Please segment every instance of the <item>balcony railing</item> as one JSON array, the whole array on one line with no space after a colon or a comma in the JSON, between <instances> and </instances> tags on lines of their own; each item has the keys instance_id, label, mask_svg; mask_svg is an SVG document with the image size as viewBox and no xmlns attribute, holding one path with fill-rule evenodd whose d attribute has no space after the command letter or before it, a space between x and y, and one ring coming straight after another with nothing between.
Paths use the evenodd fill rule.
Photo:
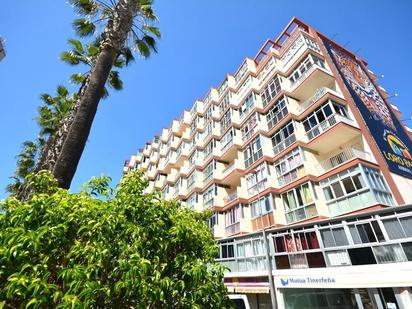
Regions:
<instances>
[{"instance_id":1,"label":"balcony railing","mask_svg":"<svg viewBox=\"0 0 412 309\"><path fill-rule=\"evenodd\" d=\"M325 160L321 162L317 165L317 168L320 173L324 173L336 167L345 163L354 158L359 158L364 160L371 161L372 156L371 155L371 154L360 149L353 147L349 147L342 150L342 151L337 154L332 156Z\"/></svg>"},{"instance_id":2,"label":"balcony railing","mask_svg":"<svg viewBox=\"0 0 412 309\"><path fill-rule=\"evenodd\" d=\"M260 181L249 188L248 189L248 195L251 196L252 196L264 190L268 187L268 180L269 179L265 178L261 180Z\"/></svg>"},{"instance_id":3,"label":"balcony railing","mask_svg":"<svg viewBox=\"0 0 412 309\"><path fill-rule=\"evenodd\" d=\"M238 196L237 191L234 192L224 198L224 203L227 204L233 201L238 198Z\"/></svg>"},{"instance_id":4,"label":"balcony railing","mask_svg":"<svg viewBox=\"0 0 412 309\"><path fill-rule=\"evenodd\" d=\"M234 170L235 170L235 162L234 162L231 164L222 171L222 178L224 178L228 175Z\"/></svg>"},{"instance_id":5,"label":"balcony railing","mask_svg":"<svg viewBox=\"0 0 412 309\"><path fill-rule=\"evenodd\" d=\"M309 141L326 131L335 125L340 122L346 123L352 125L354 124L353 120L350 119L339 114L336 114L336 113L331 115L323 121L308 131L306 132L306 136Z\"/></svg>"},{"instance_id":6,"label":"balcony railing","mask_svg":"<svg viewBox=\"0 0 412 309\"><path fill-rule=\"evenodd\" d=\"M240 222L237 222L225 227L225 230L226 236L231 236L240 232Z\"/></svg>"},{"instance_id":7,"label":"balcony railing","mask_svg":"<svg viewBox=\"0 0 412 309\"><path fill-rule=\"evenodd\" d=\"M315 69L324 69L316 64L312 64L312 66L297 79L295 81L291 82L290 89L291 92L295 90L311 73L315 71Z\"/></svg>"},{"instance_id":8,"label":"balcony railing","mask_svg":"<svg viewBox=\"0 0 412 309\"><path fill-rule=\"evenodd\" d=\"M292 44L288 50L281 59L281 61L283 65L284 68L296 54L304 45L304 41L303 36L299 36L301 37L298 39ZM296 31L292 37L291 38L293 39L299 35L300 33L300 31Z\"/></svg>"},{"instance_id":9,"label":"balcony railing","mask_svg":"<svg viewBox=\"0 0 412 309\"><path fill-rule=\"evenodd\" d=\"M296 137L295 134L293 134L289 136L280 143L275 146L274 145L273 152L274 150L274 155L276 155L288 147L296 141Z\"/></svg>"},{"instance_id":10,"label":"balcony railing","mask_svg":"<svg viewBox=\"0 0 412 309\"><path fill-rule=\"evenodd\" d=\"M221 152L222 154L226 152L226 150L228 150L233 144L233 137L231 140L225 143L226 144L221 147Z\"/></svg>"},{"instance_id":11,"label":"balcony railing","mask_svg":"<svg viewBox=\"0 0 412 309\"><path fill-rule=\"evenodd\" d=\"M298 110L301 114L304 111L311 105L319 99L329 90L331 90L327 87L323 87L319 89L318 89L313 96L304 102L300 105L299 106Z\"/></svg>"}]
</instances>

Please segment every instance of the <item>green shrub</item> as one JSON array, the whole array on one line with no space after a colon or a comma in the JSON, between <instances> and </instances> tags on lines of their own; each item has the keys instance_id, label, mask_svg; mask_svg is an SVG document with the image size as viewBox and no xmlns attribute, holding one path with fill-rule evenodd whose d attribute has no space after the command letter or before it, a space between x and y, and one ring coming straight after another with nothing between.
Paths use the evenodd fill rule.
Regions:
<instances>
[{"instance_id":1,"label":"green shrub","mask_svg":"<svg viewBox=\"0 0 412 309\"><path fill-rule=\"evenodd\" d=\"M187 209L182 209L177 202L161 200L158 193L144 194L147 183L140 172L134 172L124 178L114 192L108 187L108 178L93 178L80 193L73 193L56 187L56 182L46 171L30 177L29 181L36 191L30 200L23 202L11 197L2 202L0 218L0 308L54 307L63 308L224 308L229 307L223 280L223 269L215 260L217 247L204 221L206 214L200 214Z\"/></svg>"}]
</instances>

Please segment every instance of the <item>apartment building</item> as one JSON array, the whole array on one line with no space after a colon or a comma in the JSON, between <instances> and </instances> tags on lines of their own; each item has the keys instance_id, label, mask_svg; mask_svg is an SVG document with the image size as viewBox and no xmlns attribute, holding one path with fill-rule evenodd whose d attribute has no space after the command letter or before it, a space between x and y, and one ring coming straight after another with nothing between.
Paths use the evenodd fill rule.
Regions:
<instances>
[{"instance_id":1,"label":"apartment building","mask_svg":"<svg viewBox=\"0 0 412 309\"><path fill-rule=\"evenodd\" d=\"M412 131L401 122L399 110L388 101L388 93L378 85L376 75L368 69L365 61L294 17L276 40L268 39L253 59L246 58L235 73L226 75L218 87L210 89L205 96L164 129L125 163L123 173L136 168L143 169L150 182L147 191L160 190L165 199L178 199L182 205L200 211L211 208L213 215L207 222L220 246L219 260L227 266L226 282L230 292L247 294L252 308L271 308L269 277L273 279L277 305L281 308L405 308L411 307L412 266L412 208L406 205L412 203ZM265 241L269 243L269 253L272 266L269 276L266 256Z\"/></svg>"}]
</instances>

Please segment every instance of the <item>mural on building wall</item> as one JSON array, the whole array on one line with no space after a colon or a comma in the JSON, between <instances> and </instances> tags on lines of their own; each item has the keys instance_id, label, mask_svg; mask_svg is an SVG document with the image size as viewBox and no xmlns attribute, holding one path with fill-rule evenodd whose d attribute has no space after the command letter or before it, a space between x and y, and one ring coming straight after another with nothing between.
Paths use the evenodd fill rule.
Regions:
<instances>
[{"instance_id":1,"label":"mural on building wall","mask_svg":"<svg viewBox=\"0 0 412 309\"><path fill-rule=\"evenodd\" d=\"M412 158L411 154L412 146L412 142L404 131L400 122L389 108L368 75L358 61L350 54L338 47L324 40L324 44L343 79L366 123L369 129L385 159L391 171L406 177L412 178Z\"/></svg>"}]
</instances>

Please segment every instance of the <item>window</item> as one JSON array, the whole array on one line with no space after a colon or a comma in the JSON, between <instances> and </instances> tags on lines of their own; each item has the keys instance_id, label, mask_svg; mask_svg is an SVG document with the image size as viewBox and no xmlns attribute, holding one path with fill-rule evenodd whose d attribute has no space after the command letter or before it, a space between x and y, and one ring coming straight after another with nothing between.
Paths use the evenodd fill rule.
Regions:
<instances>
[{"instance_id":1,"label":"window","mask_svg":"<svg viewBox=\"0 0 412 309\"><path fill-rule=\"evenodd\" d=\"M328 248L330 247L345 246L349 244L345 231L343 227L335 227L337 228L332 228L324 229L320 230L321 235L324 247Z\"/></svg>"},{"instance_id":2,"label":"window","mask_svg":"<svg viewBox=\"0 0 412 309\"><path fill-rule=\"evenodd\" d=\"M228 81L226 77L218 89L218 92L219 96L223 94L224 93L227 88L228 90Z\"/></svg>"},{"instance_id":3,"label":"window","mask_svg":"<svg viewBox=\"0 0 412 309\"><path fill-rule=\"evenodd\" d=\"M312 191L311 184L310 182L304 184L286 192L281 195L285 210L286 222L290 223L306 219L317 215L316 205L315 207Z\"/></svg>"},{"instance_id":4,"label":"window","mask_svg":"<svg viewBox=\"0 0 412 309\"><path fill-rule=\"evenodd\" d=\"M289 121L287 124L280 129L271 137L274 154L275 155L276 155L291 145L296 141L296 138L294 133L295 129L294 126L293 121Z\"/></svg>"},{"instance_id":5,"label":"window","mask_svg":"<svg viewBox=\"0 0 412 309\"><path fill-rule=\"evenodd\" d=\"M391 240L404 238L408 237L412 237L412 217L403 217L399 218L395 218L382 220L382 222L388 235Z\"/></svg>"},{"instance_id":6,"label":"window","mask_svg":"<svg viewBox=\"0 0 412 309\"><path fill-rule=\"evenodd\" d=\"M297 232L292 234L291 232L283 235L275 236L274 239L274 247L276 253L291 252L319 249L320 248L319 243L315 231L309 231L303 232Z\"/></svg>"},{"instance_id":7,"label":"window","mask_svg":"<svg viewBox=\"0 0 412 309\"><path fill-rule=\"evenodd\" d=\"M203 204L204 210L213 206L214 196L218 195L217 194L217 188L215 185L211 185L203 194Z\"/></svg>"},{"instance_id":8,"label":"window","mask_svg":"<svg viewBox=\"0 0 412 309\"><path fill-rule=\"evenodd\" d=\"M269 74L272 70L272 69L277 61L276 61L275 57L272 56L266 64L261 71L258 76L258 80L262 82Z\"/></svg>"},{"instance_id":9,"label":"window","mask_svg":"<svg viewBox=\"0 0 412 309\"><path fill-rule=\"evenodd\" d=\"M198 201L198 197L197 193L193 193L186 201L187 207L193 209L195 205Z\"/></svg>"},{"instance_id":10,"label":"window","mask_svg":"<svg viewBox=\"0 0 412 309\"><path fill-rule=\"evenodd\" d=\"M240 87L237 93L237 96L238 100L241 100L243 95L249 90L252 84L253 77L250 74L248 77L243 83Z\"/></svg>"},{"instance_id":11,"label":"window","mask_svg":"<svg viewBox=\"0 0 412 309\"><path fill-rule=\"evenodd\" d=\"M204 184L206 184L211 180L213 176L213 172L216 167L216 161L214 160L212 160L207 166L204 170L203 173L203 180Z\"/></svg>"},{"instance_id":12,"label":"window","mask_svg":"<svg viewBox=\"0 0 412 309\"><path fill-rule=\"evenodd\" d=\"M268 175L270 175L270 171L267 162L265 162L257 166L254 172L247 175L246 176L246 182L249 196L250 195L252 195L262 191L263 190L267 188L268 180Z\"/></svg>"},{"instance_id":13,"label":"window","mask_svg":"<svg viewBox=\"0 0 412 309\"><path fill-rule=\"evenodd\" d=\"M296 149L288 153L280 159L275 162L275 168L278 178L277 177L279 186L283 186L299 178L300 177L304 176L304 172L302 156L300 150L300 148L296 148Z\"/></svg>"},{"instance_id":14,"label":"window","mask_svg":"<svg viewBox=\"0 0 412 309\"><path fill-rule=\"evenodd\" d=\"M218 221L219 213L215 212L213 212L213 215L208 219L207 220L207 224L210 229L211 229L216 225L218 225Z\"/></svg>"},{"instance_id":15,"label":"window","mask_svg":"<svg viewBox=\"0 0 412 309\"><path fill-rule=\"evenodd\" d=\"M262 103L264 107L268 104L269 104L272 99L281 91L281 88L280 79L278 75L276 75L268 84L261 93Z\"/></svg>"},{"instance_id":16,"label":"window","mask_svg":"<svg viewBox=\"0 0 412 309\"><path fill-rule=\"evenodd\" d=\"M236 75L235 76L235 80L237 84L243 77L244 77L248 70L248 67L246 62L245 62L238 71Z\"/></svg>"},{"instance_id":17,"label":"window","mask_svg":"<svg viewBox=\"0 0 412 309\"><path fill-rule=\"evenodd\" d=\"M247 147L243 152L244 156L245 166L247 168L263 156L262 146L261 145L260 136L257 136Z\"/></svg>"},{"instance_id":18,"label":"window","mask_svg":"<svg viewBox=\"0 0 412 309\"><path fill-rule=\"evenodd\" d=\"M229 226L236 223L240 222L240 221L243 217L243 209L242 205L238 205L240 204L237 205L225 212L225 226Z\"/></svg>"},{"instance_id":19,"label":"window","mask_svg":"<svg viewBox=\"0 0 412 309\"><path fill-rule=\"evenodd\" d=\"M224 259L229 258L234 258L234 245L233 241L231 242L220 243L220 258Z\"/></svg>"},{"instance_id":20,"label":"window","mask_svg":"<svg viewBox=\"0 0 412 309\"><path fill-rule=\"evenodd\" d=\"M249 112L250 112L254 105L254 100L256 96L256 95L253 91L244 101L240 106L239 109L239 115L240 119L242 119L246 116L247 116Z\"/></svg>"},{"instance_id":21,"label":"window","mask_svg":"<svg viewBox=\"0 0 412 309\"><path fill-rule=\"evenodd\" d=\"M221 151L223 152L227 150L233 143L233 138L235 135L235 130L236 129L232 128L223 136L220 142L221 147Z\"/></svg>"},{"instance_id":22,"label":"window","mask_svg":"<svg viewBox=\"0 0 412 309\"><path fill-rule=\"evenodd\" d=\"M349 230L352 237L353 242L356 244L361 244L377 242L377 238L372 227L370 223L368 222L369 223L358 224L349 226Z\"/></svg>"},{"instance_id":23,"label":"window","mask_svg":"<svg viewBox=\"0 0 412 309\"><path fill-rule=\"evenodd\" d=\"M232 92L230 91L228 91L220 103L219 107L220 115L224 115L223 114L226 110L228 107L230 103L230 100L232 96Z\"/></svg>"},{"instance_id":24,"label":"window","mask_svg":"<svg viewBox=\"0 0 412 309\"><path fill-rule=\"evenodd\" d=\"M269 111L267 115L267 120L269 129L273 128L278 122L286 116L288 112L287 107L287 98L286 96L282 96L274 105Z\"/></svg>"},{"instance_id":25,"label":"window","mask_svg":"<svg viewBox=\"0 0 412 309\"><path fill-rule=\"evenodd\" d=\"M387 205L393 205L394 203L391 192L390 191L380 171L365 167L364 166L365 175L372 189L372 191L376 200L380 203Z\"/></svg>"},{"instance_id":26,"label":"window","mask_svg":"<svg viewBox=\"0 0 412 309\"><path fill-rule=\"evenodd\" d=\"M209 158L212 154L213 153L213 149L215 146L215 141L213 138L206 146L204 150L203 151L203 160L205 160Z\"/></svg>"},{"instance_id":27,"label":"window","mask_svg":"<svg viewBox=\"0 0 412 309\"><path fill-rule=\"evenodd\" d=\"M362 189L366 188L364 181L360 171L355 174L351 175L347 175L347 172L342 174L337 175L337 177L331 177L331 180L322 182L321 183L325 197L327 201L340 198L347 195ZM355 169L351 169L350 172L357 170Z\"/></svg>"},{"instance_id":28,"label":"window","mask_svg":"<svg viewBox=\"0 0 412 309\"><path fill-rule=\"evenodd\" d=\"M334 115L339 115L348 118L346 107L331 100L329 100L316 109L305 118L302 123L309 139L312 139L331 127L337 123L337 121Z\"/></svg>"},{"instance_id":29,"label":"window","mask_svg":"<svg viewBox=\"0 0 412 309\"><path fill-rule=\"evenodd\" d=\"M195 180L197 176L197 170L196 170L188 177L187 182L187 190L189 191L193 189L195 184Z\"/></svg>"},{"instance_id":30,"label":"window","mask_svg":"<svg viewBox=\"0 0 412 309\"><path fill-rule=\"evenodd\" d=\"M251 214L251 218L255 218L270 212L272 210L272 206L273 200L271 195L269 194L255 201L250 204Z\"/></svg>"},{"instance_id":31,"label":"window","mask_svg":"<svg viewBox=\"0 0 412 309\"><path fill-rule=\"evenodd\" d=\"M231 114L232 112L230 108L224 115L220 123L221 123L221 134L231 123Z\"/></svg>"},{"instance_id":32,"label":"window","mask_svg":"<svg viewBox=\"0 0 412 309\"><path fill-rule=\"evenodd\" d=\"M212 113L214 110L214 105L210 105L207 109L205 114L204 117L205 122L207 122L210 118L211 120Z\"/></svg>"},{"instance_id":33,"label":"window","mask_svg":"<svg viewBox=\"0 0 412 309\"><path fill-rule=\"evenodd\" d=\"M254 113L246 122L241 129L242 141L244 142L251 138L252 136L255 132L254 130L258 123L258 121L260 118L258 113Z\"/></svg>"},{"instance_id":34,"label":"window","mask_svg":"<svg viewBox=\"0 0 412 309\"><path fill-rule=\"evenodd\" d=\"M349 256L352 263L352 265L359 265L376 264L376 260L370 247L366 247L364 248L348 249Z\"/></svg>"},{"instance_id":35,"label":"window","mask_svg":"<svg viewBox=\"0 0 412 309\"><path fill-rule=\"evenodd\" d=\"M301 63L292 73L289 77L289 81L290 81L292 85L298 82L299 80L314 64L320 67L325 68L325 61L315 56L310 54L304 59Z\"/></svg>"}]
</instances>

